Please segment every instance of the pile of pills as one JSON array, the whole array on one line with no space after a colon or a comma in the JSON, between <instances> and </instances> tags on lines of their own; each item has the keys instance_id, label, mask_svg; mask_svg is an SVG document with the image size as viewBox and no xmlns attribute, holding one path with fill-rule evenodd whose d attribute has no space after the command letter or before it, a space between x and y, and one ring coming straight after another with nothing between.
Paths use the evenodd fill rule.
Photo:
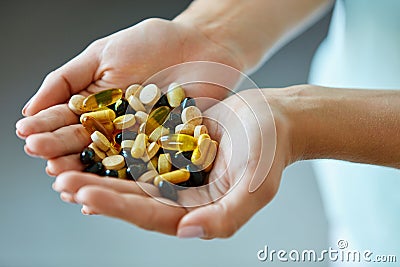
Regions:
<instances>
[{"instance_id":1,"label":"pile of pills","mask_svg":"<svg viewBox=\"0 0 400 267\"><path fill-rule=\"evenodd\" d=\"M217 153L218 143L209 137L207 127L203 123L202 111L197 107L195 99L186 96L184 89L176 83L172 83L165 94L154 84L129 86L124 93L121 89L112 88L86 97L79 95L72 96L68 104L69 108L80 117L80 121L90 136L92 143L81 152L80 159L85 166L84 171L100 175L138 181L153 184L158 187L161 195L174 201L178 199L177 191L189 187L197 187L207 183L207 178Z\"/></svg>"}]
</instances>

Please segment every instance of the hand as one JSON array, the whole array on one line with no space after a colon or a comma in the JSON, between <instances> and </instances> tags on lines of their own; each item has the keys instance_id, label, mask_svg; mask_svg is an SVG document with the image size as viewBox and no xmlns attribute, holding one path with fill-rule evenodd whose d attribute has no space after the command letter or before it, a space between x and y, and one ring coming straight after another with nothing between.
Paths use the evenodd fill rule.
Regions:
<instances>
[{"instance_id":1,"label":"hand","mask_svg":"<svg viewBox=\"0 0 400 267\"><path fill-rule=\"evenodd\" d=\"M179 191L179 204L159 197L157 188L150 184L144 184L112 178L100 178L95 175L73 171L64 172L58 176L53 186L56 191L61 192L61 198L67 201L83 204L83 214L100 214L121 219L143 228L181 237L198 237L206 239L231 236L253 215L273 198L278 189L283 169L293 160L290 130L291 125L286 108L290 101L293 89L266 90L248 90L232 96L207 110L205 116L215 119L218 123L208 123L209 131L220 144L214 167L210 175L211 185L202 189L195 188ZM258 176L262 182L260 187L252 193L249 192L249 185L254 176ZM268 99L273 115L272 116L264 98ZM194 207L193 203L205 204L199 207ZM156 197L151 197L143 191L141 187L147 192Z\"/></svg>"},{"instance_id":2,"label":"hand","mask_svg":"<svg viewBox=\"0 0 400 267\"><path fill-rule=\"evenodd\" d=\"M60 163L64 161L64 157L75 158L72 154L77 153L90 142L79 125L77 116L70 112L65 104L73 94L81 94L86 95L106 89L116 87L124 89L131 84L143 82L159 71L176 64L197 60L212 61L226 64L236 69L242 69L241 65L229 51L222 46L210 40L195 27L180 23L158 19L149 19L132 27L96 41L75 58L47 76L36 95L29 101L23 110L23 114L30 117L23 119L16 124L17 135L26 140L25 151L30 155L50 159L59 158ZM217 90L211 86L204 88L201 92L194 87L188 86L189 94L193 96L199 95L222 99L227 91ZM183 76L189 80L198 78L178 73L169 73L170 82L177 80ZM236 84L236 77L225 77L227 83ZM196 72L191 72L191 74L203 76ZM207 70L203 75L207 75Z\"/></svg>"}]
</instances>

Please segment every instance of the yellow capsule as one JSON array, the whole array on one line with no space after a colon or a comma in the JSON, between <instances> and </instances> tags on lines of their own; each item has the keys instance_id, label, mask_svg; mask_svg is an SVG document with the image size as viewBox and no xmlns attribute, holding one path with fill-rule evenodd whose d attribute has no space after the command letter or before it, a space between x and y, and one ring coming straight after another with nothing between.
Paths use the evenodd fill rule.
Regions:
<instances>
[{"instance_id":1,"label":"yellow capsule","mask_svg":"<svg viewBox=\"0 0 400 267\"><path fill-rule=\"evenodd\" d=\"M96 111L82 114L80 117L80 121L82 124L82 122L85 117L92 117L94 118L101 123L105 123L112 122L115 118L116 116L114 111L108 108L106 108Z\"/></svg>"},{"instance_id":2,"label":"yellow capsule","mask_svg":"<svg viewBox=\"0 0 400 267\"><path fill-rule=\"evenodd\" d=\"M121 89L113 88L111 89L105 90L88 96L83 102L83 108L87 111L94 111L99 109L110 105L113 104L122 98L123 92Z\"/></svg>"},{"instance_id":3,"label":"yellow capsule","mask_svg":"<svg viewBox=\"0 0 400 267\"><path fill-rule=\"evenodd\" d=\"M196 139L193 137L189 135L183 134L172 134L170 135L166 135L159 138L157 142L158 142L161 147L168 150L189 151L191 151L195 149L197 145Z\"/></svg>"},{"instance_id":4,"label":"yellow capsule","mask_svg":"<svg viewBox=\"0 0 400 267\"><path fill-rule=\"evenodd\" d=\"M98 131L102 133L109 141L113 141L113 137L112 132L108 131L101 123L94 118L89 116L82 118L82 124L83 126L90 135L91 135L96 131Z\"/></svg>"},{"instance_id":5,"label":"yellow capsule","mask_svg":"<svg viewBox=\"0 0 400 267\"><path fill-rule=\"evenodd\" d=\"M137 159L141 157L142 157L146 150L146 146L148 138L144 133L139 133L141 134L138 134L135 140L131 149L131 155L132 157Z\"/></svg>"},{"instance_id":6,"label":"yellow capsule","mask_svg":"<svg viewBox=\"0 0 400 267\"><path fill-rule=\"evenodd\" d=\"M159 126L163 124L168 117L170 112L170 108L166 106L161 106L152 111L149 115L146 122L146 127L145 132L148 136L149 135Z\"/></svg>"},{"instance_id":7,"label":"yellow capsule","mask_svg":"<svg viewBox=\"0 0 400 267\"><path fill-rule=\"evenodd\" d=\"M165 180L171 183L178 184L186 181L189 180L190 176L190 172L188 170L184 169L181 169L161 174L156 177L155 178L153 182L157 187L158 185L161 180Z\"/></svg>"}]
</instances>

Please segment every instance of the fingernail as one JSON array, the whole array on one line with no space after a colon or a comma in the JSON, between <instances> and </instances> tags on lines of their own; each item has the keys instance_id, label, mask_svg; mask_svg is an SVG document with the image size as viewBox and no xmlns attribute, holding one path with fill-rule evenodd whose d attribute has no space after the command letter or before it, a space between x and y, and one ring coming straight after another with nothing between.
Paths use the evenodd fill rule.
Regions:
<instances>
[{"instance_id":1,"label":"fingernail","mask_svg":"<svg viewBox=\"0 0 400 267\"><path fill-rule=\"evenodd\" d=\"M202 227L200 226L188 226L178 229L177 236L180 238L200 238L204 236L204 231Z\"/></svg>"},{"instance_id":2,"label":"fingernail","mask_svg":"<svg viewBox=\"0 0 400 267\"><path fill-rule=\"evenodd\" d=\"M32 101L32 99L30 99L25 105L22 110L22 115L26 116L26 112L30 105Z\"/></svg>"}]
</instances>

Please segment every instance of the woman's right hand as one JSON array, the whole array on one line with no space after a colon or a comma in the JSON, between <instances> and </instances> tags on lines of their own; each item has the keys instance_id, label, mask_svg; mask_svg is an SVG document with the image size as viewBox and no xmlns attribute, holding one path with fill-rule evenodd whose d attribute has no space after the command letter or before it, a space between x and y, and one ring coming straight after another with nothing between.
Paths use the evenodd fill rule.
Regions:
<instances>
[{"instance_id":1,"label":"woman's right hand","mask_svg":"<svg viewBox=\"0 0 400 267\"><path fill-rule=\"evenodd\" d=\"M197 60L219 62L240 70L242 69L241 64L226 47L212 41L197 28L187 24L159 19L148 19L134 26L98 40L91 44L79 55L47 76L37 93L33 96L23 110L23 114L28 117L21 120L16 124L17 134L20 138L26 139L25 151L30 155L63 162L65 158L69 158L80 151L88 144L89 140L82 127L77 126L78 117L68 109L66 103L71 96L75 94L88 95L109 88L124 88L134 83L142 83L157 72L176 64ZM213 86L205 87L201 92L195 87L189 89L189 94L195 96L206 96L221 99L226 96L226 91L216 90ZM237 77L226 77L225 79L235 85ZM171 79L179 77L183 73L175 73ZM61 170L53 170L49 173L56 175ZM197 77L185 77L187 81Z\"/></svg>"}]
</instances>

